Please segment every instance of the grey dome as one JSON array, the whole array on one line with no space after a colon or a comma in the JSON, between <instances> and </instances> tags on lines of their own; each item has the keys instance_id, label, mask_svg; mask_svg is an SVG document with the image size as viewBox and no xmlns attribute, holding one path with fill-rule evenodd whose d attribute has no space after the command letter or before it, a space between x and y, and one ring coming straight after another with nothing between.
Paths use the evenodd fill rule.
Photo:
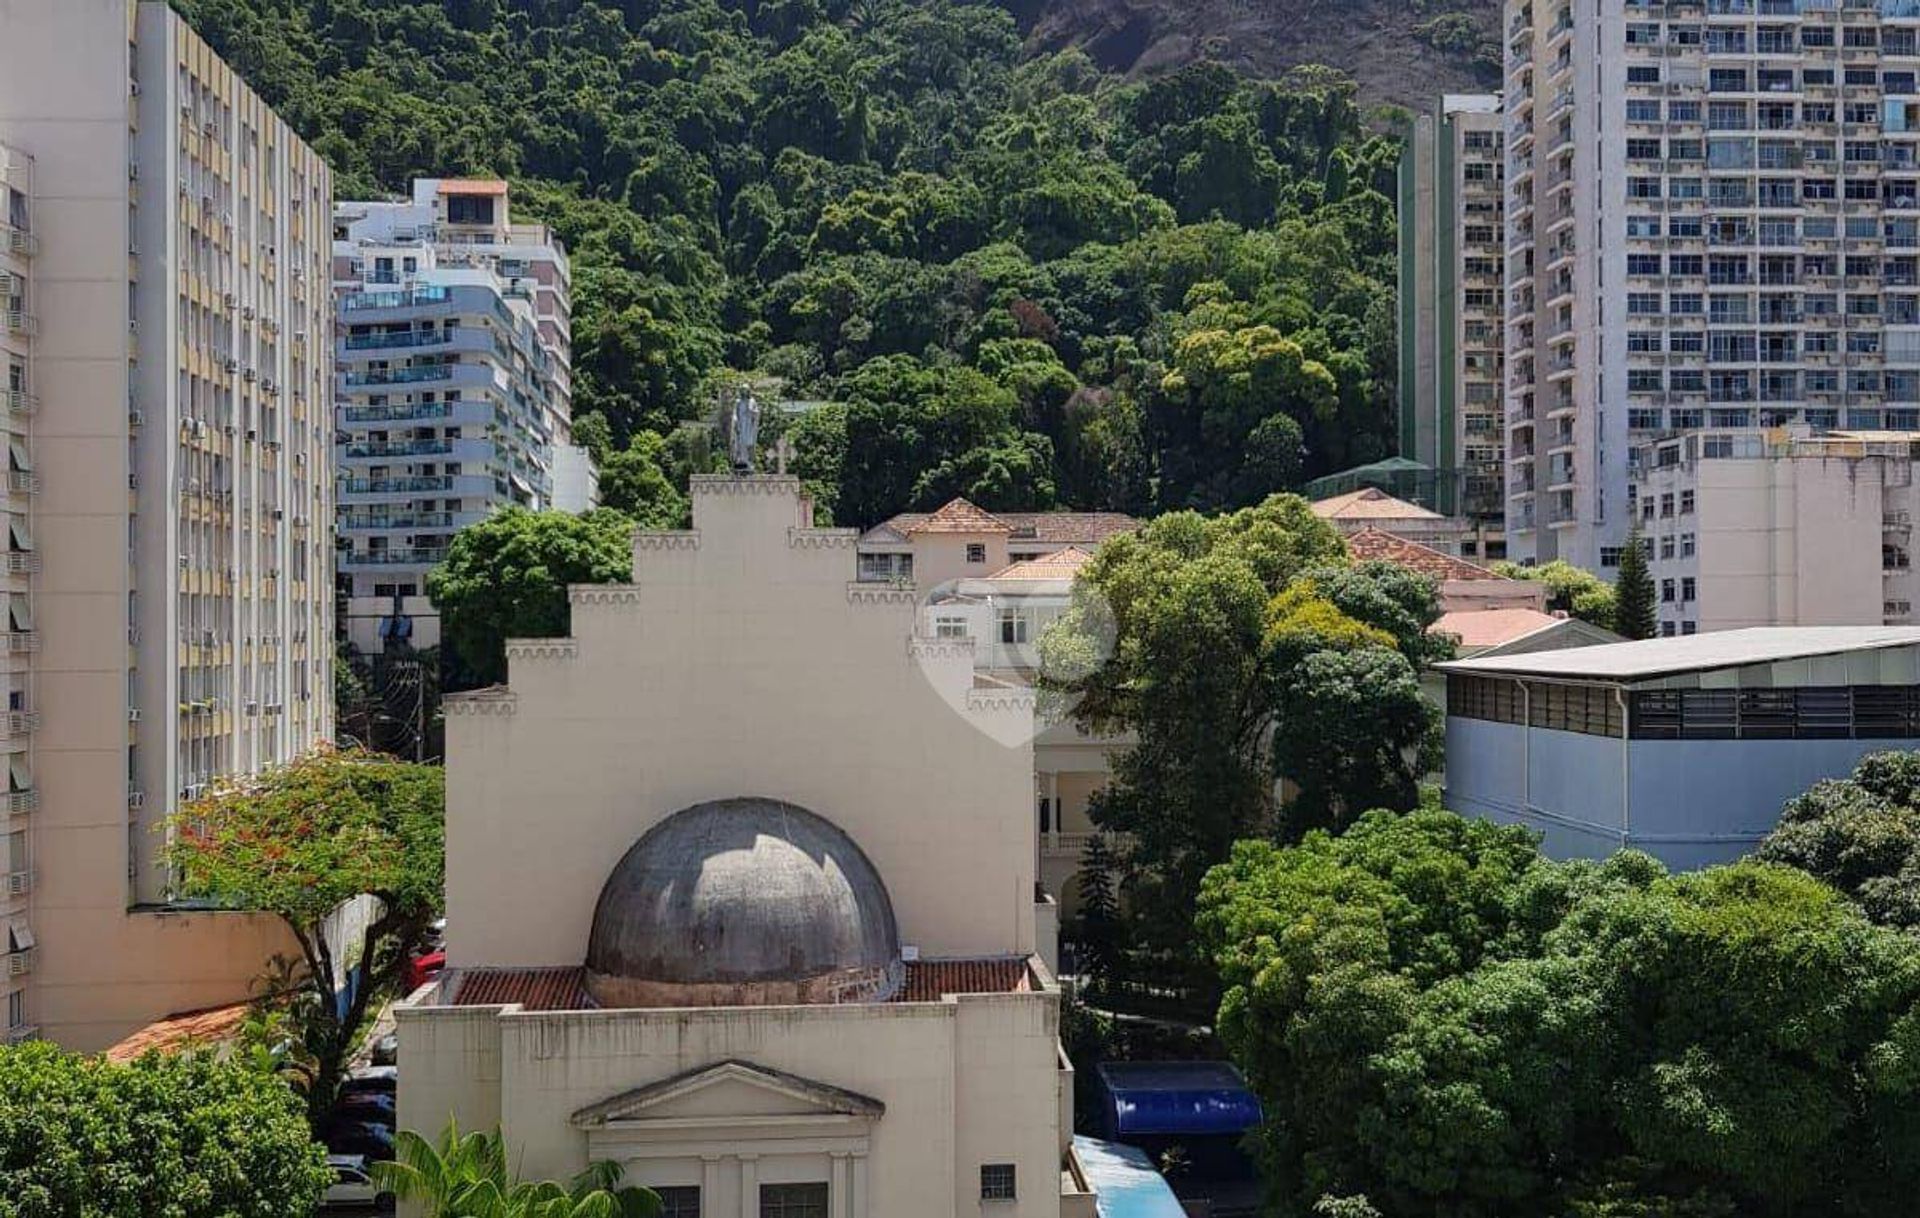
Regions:
<instances>
[{"instance_id":1,"label":"grey dome","mask_svg":"<svg viewBox=\"0 0 1920 1218\"><path fill-rule=\"evenodd\" d=\"M884 1000L898 989L904 972L890 898L876 869L849 836L824 818L792 804L763 798L736 798L694 805L653 826L620 860L604 885L595 911L587 955L588 989L603 1007L805 1003Z\"/></svg>"}]
</instances>

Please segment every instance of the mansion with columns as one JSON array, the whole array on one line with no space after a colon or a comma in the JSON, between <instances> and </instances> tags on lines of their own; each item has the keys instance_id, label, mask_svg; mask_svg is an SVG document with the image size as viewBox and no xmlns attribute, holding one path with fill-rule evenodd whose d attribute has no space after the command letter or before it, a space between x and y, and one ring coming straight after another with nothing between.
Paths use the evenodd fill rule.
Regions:
<instances>
[{"instance_id":1,"label":"mansion with columns","mask_svg":"<svg viewBox=\"0 0 1920 1218\"><path fill-rule=\"evenodd\" d=\"M670 1214L733 1218L936 1218L989 1211L1012 1218L1093 1218L1095 1197L1071 1147L1073 1078L1059 1043L1060 995L1052 970L1058 911L1038 872L1032 690L981 677L976 640L928 634L913 587L853 577L860 534L816 527L798 479L775 474L695 477L691 531L636 534L632 584L572 589L572 637L509 644L509 684L447 698L447 971L398 1008L401 1127L500 1126L524 1175L562 1179L601 1159L663 1194Z\"/></svg>"}]
</instances>

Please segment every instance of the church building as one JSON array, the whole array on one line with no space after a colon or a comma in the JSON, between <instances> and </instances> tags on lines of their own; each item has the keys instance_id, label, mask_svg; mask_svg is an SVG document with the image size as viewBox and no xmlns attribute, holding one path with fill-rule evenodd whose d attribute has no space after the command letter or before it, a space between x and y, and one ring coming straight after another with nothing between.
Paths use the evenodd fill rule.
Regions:
<instances>
[{"instance_id":1,"label":"church building","mask_svg":"<svg viewBox=\"0 0 1920 1218\"><path fill-rule=\"evenodd\" d=\"M453 1117L466 1129L499 1126L524 1177L565 1178L602 1159L661 1193L673 1218L1093 1218L1095 1199L1071 1147L1073 1079L1059 1042L1060 994L1052 972L1056 905L1037 883L1032 691L976 679L972 639L925 638L913 589L852 579L855 531L815 528L799 480L781 475L713 475L692 480L693 529L636 534L632 584L571 589L572 637L509 643L509 684L447 699L447 972L399 1008L400 1125L432 1134Z\"/></svg>"}]
</instances>

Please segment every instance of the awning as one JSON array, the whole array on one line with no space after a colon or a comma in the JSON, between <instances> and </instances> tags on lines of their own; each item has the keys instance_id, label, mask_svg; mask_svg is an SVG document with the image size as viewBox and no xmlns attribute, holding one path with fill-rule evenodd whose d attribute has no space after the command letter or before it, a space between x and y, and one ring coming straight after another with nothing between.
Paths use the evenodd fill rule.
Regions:
<instances>
[{"instance_id":1,"label":"awning","mask_svg":"<svg viewBox=\"0 0 1920 1218\"><path fill-rule=\"evenodd\" d=\"M9 618L13 631L30 632L34 629L30 600L25 594L13 594L9 599Z\"/></svg>"},{"instance_id":2,"label":"awning","mask_svg":"<svg viewBox=\"0 0 1920 1218\"><path fill-rule=\"evenodd\" d=\"M11 439L8 444L11 463L11 468L15 471L24 472L32 470L31 455L25 443L17 439Z\"/></svg>"},{"instance_id":3,"label":"awning","mask_svg":"<svg viewBox=\"0 0 1920 1218\"><path fill-rule=\"evenodd\" d=\"M12 754L9 760L9 775L12 791L21 792L33 789L31 769L25 754Z\"/></svg>"},{"instance_id":4,"label":"awning","mask_svg":"<svg viewBox=\"0 0 1920 1218\"><path fill-rule=\"evenodd\" d=\"M1146 1153L1134 1147L1076 1135L1073 1140L1073 1150L1095 1195L1098 1218L1185 1218L1186 1211L1167 1182Z\"/></svg>"},{"instance_id":5,"label":"awning","mask_svg":"<svg viewBox=\"0 0 1920 1218\"><path fill-rule=\"evenodd\" d=\"M1262 1113L1258 1100L1250 1093L1238 1071L1229 1062L1117 1062L1096 1067L1102 1094L1104 1133L1110 1138L1151 1135L1236 1135L1262 1122Z\"/></svg>"},{"instance_id":6,"label":"awning","mask_svg":"<svg viewBox=\"0 0 1920 1218\"><path fill-rule=\"evenodd\" d=\"M16 917L9 922L9 935L12 951L31 951L36 945L33 935L25 917Z\"/></svg>"},{"instance_id":7,"label":"awning","mask_svg":"<svg viewBox=\"0 0 1920 1218\"><path fill-rule=\"evenodd\" d=\"M30 532L24 519L14 517L9 520L9 531L12 548L17 551L32 551L34 547Z\"/></svg>"}]
</instances>

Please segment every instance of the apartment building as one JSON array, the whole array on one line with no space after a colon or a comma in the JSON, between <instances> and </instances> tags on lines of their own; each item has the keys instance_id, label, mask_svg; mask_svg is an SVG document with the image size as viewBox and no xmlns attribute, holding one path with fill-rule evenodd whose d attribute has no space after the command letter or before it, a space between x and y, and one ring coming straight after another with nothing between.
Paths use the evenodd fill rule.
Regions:
<instances>
[{"instance_id":1,"label":"apartment building","mask_svg":"<svg viewBox=\"0 0 1920 1218\"><path fill-rule=\"evenodd\" d=\"M560 241L545 225L512 223L508 185L502 181L421 179L404 202L341 202L333 216L333 276L338 308L337 359L338 579L345 637L361 651L379 651L394 643L427 648L439 642L438 618L426 596L425 574L443 559L452 534L507 504L583 511L597 501L596 480L587 454L571 447L570 265Z\"/></svg>"},{"instance_id":2,"label":"apartment building","mask_svg":"<svg viewBox=\"0 0 1920 1218\"><path fill-rule=\"evenodd\" d=\"M269 955L289 944L271 920L173 904L162 860L164 818L213 778L278 762L331 735L330 301L327 280L328 169L165 4L119 0L0 0L0 144L5 144L4 234L7 478L7 857L7 1036L47 1035L80 1049L100 1048L159 1015L243 998Z\"/></svg>"},{"instance_id":3,"label":"apartment building","mask_svg":"<svg viewBox=\"0 0 1920 1218\"><path fill-rule=\"evenodd\" d=\"M1910 0L1509 0L1506 33L1509 535L1514 556L1613 568L1633 515L1627 492L1630 448L1662 432L1784 426L1906 430L1920 426L1920 7Z\"/></svg>"},{"instance_id":4,"label":"apartment building","mask_svg":"<svg viewBox=\"0 0 1920 1218\"><path fill-rule=\"evenodd\" d=\"M1660 633L1682 635L1754 626L1905 625L1914 621L1913 523L1920 514L1920 492L1913 479L1920 432L1812 431L1801 429L1706 431L1660 438L1635 450L1631 485L1659 601Z\"/></svg>"},{"instance_id":5,"label":"apartment building","mask_svg":"<svg viewBox=\"0 0 1920 1218\"><path fill-rule=\"evenodd\" d=\"M1505 505L1503 393L1504 330L1503 121L1497 95L1446 95L1437 114L1416 117L1399 168L1399 375L1400 455L1435 471L1435 510L1469 518L1476 526L1467 553L1488 559L1505 556L1500 524Z\"/></svg>"}]
</instances>

